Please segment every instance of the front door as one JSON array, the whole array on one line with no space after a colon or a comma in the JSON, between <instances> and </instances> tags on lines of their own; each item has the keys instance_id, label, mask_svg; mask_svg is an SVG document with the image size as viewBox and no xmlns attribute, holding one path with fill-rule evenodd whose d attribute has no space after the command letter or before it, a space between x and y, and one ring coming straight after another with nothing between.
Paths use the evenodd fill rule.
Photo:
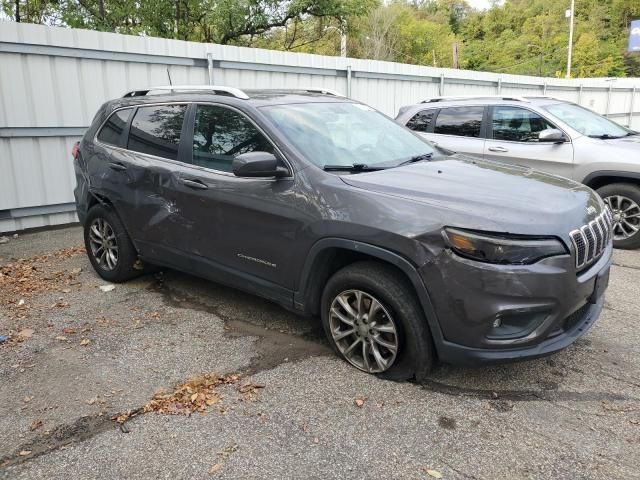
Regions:
<instances>
[{"instance_id":1,"label":"front door","mask_svg":"<svg viewBox=\"0 0 640 480\"><path fill-rule=\"evenodd\" d=\"M571 178L573 173L573 146L569 139L561 143L545 142L540 142L537 137L542 130L557 127L537 113L525 108L505 105L493 106L490 116L489 133L485 145L485 158L533 168L545 172L565 177Z\"/></svg>"},{"instance_id":2,"label":"front door","mask_svg":"<svg viewBox=\"0 0 640 480\"><path fill-rule=\"evenodd\" d=\"M266 136L248 117L236 110L224 105L193 105L190 114L193 118L193 132L190 136L191 162L182 168L176 198L176 207L187 227L183 247L194 260L203 259L213 267L229 272L228 283L234 283L232 277L239 275L250 281L293 289L294 276L288 272L289 258L296 235L303 223L303 217L297 214L296 187L293 176L281 178L238 178L232 172L232 160L239 154L256 151L266 151L279 156L280 154Z\"/></svg>"}]
</instances>

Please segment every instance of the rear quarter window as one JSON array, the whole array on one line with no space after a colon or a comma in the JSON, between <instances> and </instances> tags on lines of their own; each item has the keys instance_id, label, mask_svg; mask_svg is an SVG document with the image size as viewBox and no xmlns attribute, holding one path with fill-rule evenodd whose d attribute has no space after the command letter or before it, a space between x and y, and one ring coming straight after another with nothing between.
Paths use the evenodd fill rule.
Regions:
<instances>
[{"instance_id":1,"label":"rear quarter window","mask_svg":"<svg viewBox=\"0 0 640 480\"><path fill-rule=\"evenodd\" d=\"M130 129L127 147L129 150L173 160L177 160L180 137L187 105L156 105L139 107L134 116Z\"/></svg>"},{"instance_id":2,"label":"rear quarter window","mask_svg":"<svg viewBox=\"0 0 640 480\"><path fill-rule=\"evenodd\" d=\"M110 115L110 116L99 132L97 138L99 142L115 146L123 146L125 142L122 136L132 111L132 108L128 108L119 110Z\"/></svg>"}]
</instances>

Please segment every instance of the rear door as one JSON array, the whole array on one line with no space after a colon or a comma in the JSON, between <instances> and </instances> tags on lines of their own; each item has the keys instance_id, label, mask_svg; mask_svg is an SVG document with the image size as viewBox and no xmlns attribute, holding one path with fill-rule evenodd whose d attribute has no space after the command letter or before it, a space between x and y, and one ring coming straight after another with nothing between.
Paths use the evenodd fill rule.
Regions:
<instances>
[{"instance_id":1,"label":"rear door","mask_svg":"<svg viewBox=\"0 0 640 480\"><path fill-rule=\"evenodd\" d=\"M130 235L142 255L150 258L158 256L152 247L156 244L176 246L175 228L182 228L175 206L174 194L177 176L180 139L187 106L186 104L140 105L133 114L128 133L126 147L113 150L110 164L118 178L118 182L114 186L112 200Z\"/></svg>"},{"instance_id":2,"label":"rear door","mask_svg":"<svg viewBox=\"0 0 640 480\"><path fill-rule=\"evenodd\" d=\"M485 144L485 158L491 159L533 168L546 172L566 177L571 178L573 173L573 146L568 137L566 141L560 143L540 142L538 138L540 131L551 128L559 128L537 113L526 108L507 105L497 105L490 107L488 137Z\"/></svg>"}]
</instances>

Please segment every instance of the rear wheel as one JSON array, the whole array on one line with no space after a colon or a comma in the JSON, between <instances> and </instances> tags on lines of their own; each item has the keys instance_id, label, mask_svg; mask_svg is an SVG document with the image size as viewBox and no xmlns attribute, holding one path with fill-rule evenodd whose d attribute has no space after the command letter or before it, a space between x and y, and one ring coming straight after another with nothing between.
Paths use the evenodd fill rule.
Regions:
<instances>
[{"instance_id":1,"label":"rear wheel","mask_svg":"<svg viewBox=\"0 0 640 480\"><path fill-rule=\"evenodd\" d=\"M611 212L613 217L613 244L615 248L626 249L635 249L640 247L640 188L631 184L618 183L620 184L612 184L601 187L597 191L607 205Z\"/></svg>"},{"instance_id":2,"label":"rear wheel","mask_svg":"<svg viewBox=\"0 0 640 480\"><path fill-rule=\"evenodd\" d=\"M332 276L325 287L322 298L322 323L330 343L338 355L360 370L393 380L404 380L415 377L420 381L433 366L433 346L426 320L409 282L394 268L381 263L366 261L347 266Z\"/></svg>"},{"instance_id":3,"label":"rear wheel","mask_svg":"<svg viewBox=\"0 0 640 480\"><path fill-rule=\"evenodd\" d=\"M100 277L111 282L122 282L137 276L143 272L138 267L138 258L137 253L122 223L115 212L109 207L100 204L94 206L89 210L84 226L84 238L87 254L92 265Z\"/></svg>"}]
</instances>

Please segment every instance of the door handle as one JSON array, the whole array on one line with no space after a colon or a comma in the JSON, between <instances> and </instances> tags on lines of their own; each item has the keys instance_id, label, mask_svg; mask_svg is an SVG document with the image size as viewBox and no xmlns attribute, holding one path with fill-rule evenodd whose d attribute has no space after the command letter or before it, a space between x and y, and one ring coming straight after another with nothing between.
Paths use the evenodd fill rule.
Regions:
<instances>
[{"instance_id":1,"label":"door handle","mask_svg":"<svg viewBox=\"0 0 640 480\"><path fill-rule=\"evenodd\" d=\"M209 188L207 185L202 182L198 180L190 179L182 179L181 182L186 186L193 189L205 190Z\"/></svg>"},{"instance_id":2,"label":"door handle","mask_svg":"<svg viewBox=\"0 0 640 480\"><path fill-rule=\"evenodd\" d=\"M501 152L503 153L508 152L508 149L504 147L500 146L497 146L493 147L489 147L488 150L492 152Z\"/></svg>"},{"instance_id":3,"label":"door handle","mask_svg":"<svg viewBox=\"0 0 640 480\"><path fill-rule=\"evenodd\" d=\"M123 164L119 162L109 162L109 168L116 171L123 171L127 170L127 167Z\"/></svg>"}]
</instances>

